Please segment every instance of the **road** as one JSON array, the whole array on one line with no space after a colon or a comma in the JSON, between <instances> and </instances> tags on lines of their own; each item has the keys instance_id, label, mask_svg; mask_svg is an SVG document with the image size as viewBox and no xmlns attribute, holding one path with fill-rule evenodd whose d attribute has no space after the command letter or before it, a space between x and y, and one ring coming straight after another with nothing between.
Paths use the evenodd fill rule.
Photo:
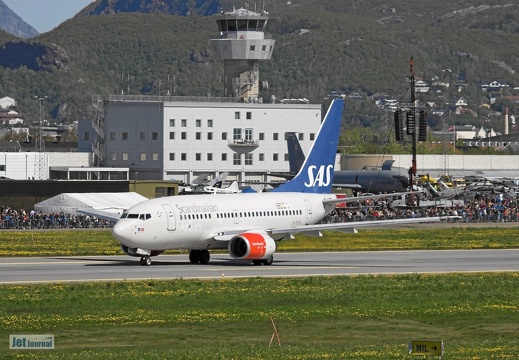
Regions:
<instances>
[{"instance_id":1,"label":"road","mask_svg":"<svg viewBox=\"0 0 519 360\"><path fill-rule=\"evenodd\" d=\"M139 259L125 256L61 257L29 258L0 258L0 284L46 283L55 282L115 281L149 279L209 279L220 278L328 276L367 274L445 273L452 272L490 272L519 271L519 249L507 249L505 250L450 250L428 251L385 251L351 252L287 253L276 253L272 266L255 266L248 262L233 260L226 254L212 254L211 262L206 265L190 265L187 255L163 255L153 258L153 263L150 267L139 266Z\"/></svg>"}]
</instances>

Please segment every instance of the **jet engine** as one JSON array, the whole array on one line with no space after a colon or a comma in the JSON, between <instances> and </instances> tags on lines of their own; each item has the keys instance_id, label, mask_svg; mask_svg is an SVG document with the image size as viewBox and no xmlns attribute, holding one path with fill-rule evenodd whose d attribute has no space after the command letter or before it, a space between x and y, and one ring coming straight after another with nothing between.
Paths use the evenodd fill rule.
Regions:
<instances>
[{"instance_id":1,"label":"jet engine","mask_svg":"<svg viewBox=\"0 0 519 360\"><path fill-rule=\"evenodd\" d=\"M276 249L276 244L274 240L265 233L257 233L249 232L240 234L234 237L229 241L228 248L229 253L234 259L251 260L262 260L270 258L274 253Z\"/></svg>"}]
</instances>

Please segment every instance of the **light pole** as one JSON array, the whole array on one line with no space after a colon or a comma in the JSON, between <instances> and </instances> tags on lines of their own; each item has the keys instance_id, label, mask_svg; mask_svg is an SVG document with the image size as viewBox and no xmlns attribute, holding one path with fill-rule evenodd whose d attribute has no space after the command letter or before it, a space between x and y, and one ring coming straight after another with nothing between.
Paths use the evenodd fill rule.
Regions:
<instances>
[{"instance_id":1,"label":"light pole","mask_svg":"<svg viewBox=\"0 0 519 360\"><path fill-rule=\"evenodd\" d=\"M45 144L43 136L44 109L44 102L47 97L45 96L35 96L35 98L38 102L39 106L38 131L36 138L35 145L35 151L37 155L35 163L35 172L37 175L39 180L43 179L45 175Z\"/></svg>"}]
</instances>

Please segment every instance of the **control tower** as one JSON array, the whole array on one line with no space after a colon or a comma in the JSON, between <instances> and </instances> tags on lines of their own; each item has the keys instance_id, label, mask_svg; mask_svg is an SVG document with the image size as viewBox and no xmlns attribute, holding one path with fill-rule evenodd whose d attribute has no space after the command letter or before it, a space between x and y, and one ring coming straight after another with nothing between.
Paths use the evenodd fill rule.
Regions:
<instances>
[{"instance_id":1,"label":"control tower","mask_svg":"<svg viewBox=\"0 0 519 360\"><path fill-rule=\"evenodd\" d=\"M224 96L230 96L235 97L237 101L250 102L258 102L260 90L267 90L268 82L259 82L259 60L270 60L273 52L275 41L264 34L269 15L264 11L260 14L243 8L231 11L223 11L218 15L216 20L219 32L219 39L209 39L209 44L215 58L224 62Z\"/></svg>"}]
</instances>

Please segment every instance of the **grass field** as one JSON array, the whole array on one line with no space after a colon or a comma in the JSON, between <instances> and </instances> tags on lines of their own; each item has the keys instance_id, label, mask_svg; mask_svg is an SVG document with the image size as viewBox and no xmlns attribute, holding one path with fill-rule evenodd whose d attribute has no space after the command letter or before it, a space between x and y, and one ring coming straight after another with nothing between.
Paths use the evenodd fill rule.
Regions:
<instances>
[{"instance_id":1,"label":"grass field","mask_svg":"<svg viewBox=\"0 0 519 360\"><path fill-rule=\"evenodd\" d=\"M516 359L519 353L519 298L517 294L519 275L514 273L503 274L368 276L323 278L218 280L202 281L190 280L12 286L2 286L0 330L4 345L0 350L0 358L99 359L389 359L410 359L415 357L406 353L409 340L445 340L445 359ZM19 334L55 334L56 349L35 351L8 350L8 335ZM281 346L275 341L269 346L273 330L271 318L279 331Z\"/></svg>"},{"instance_id":2,"label":"grass field","mask_svg":"<svg viewBox=\"0 0 519 360\"><path fill-rule=\"evenodd\" d=\"M443 228L438 226L432 228L426 227L399 229L362 229L356 234L346 234L338 232L325 232L323 237L313 237L297 235L295 240L287 240L279 243L278 251L342 251L375 250L432 249L468 249L519 248L518 226L506 226L473 227L467 226L447 227ZM122 255L119 244L113 237L109 229L103 230L70 230L48 231L0 231L0 257L15 256L77 256L100 255ZM168 251L165 253L174 253L177 251Z\"/></svg>"},{"instance_id":3,"label":"grass field","mask_svg":"<svg viewBox=\"0 0 519 360\"><path fill-rule=\"evenodd\" d=\"M444 359L519 359L519 273L465 274L336 277L281 279L254 278L242 279L152 281L37 285L4 285L0 287L0 339L4 339L0 351L1 359L304 359L417 359L406 350L409 340L444 340L445 346ZM280 251L462 248L518 248L517 228L493 228L365 230L355 235L329 233L323 238L304 238L281 243ZM83 255L120 254L119 249L108 231L1 232L0 256ZM56 349L35 351L9 350L9 334L55 334ZM269 348L273 332L272 319L279 332L281 346L274 340Z\"/></svg>"}]
</instances>

